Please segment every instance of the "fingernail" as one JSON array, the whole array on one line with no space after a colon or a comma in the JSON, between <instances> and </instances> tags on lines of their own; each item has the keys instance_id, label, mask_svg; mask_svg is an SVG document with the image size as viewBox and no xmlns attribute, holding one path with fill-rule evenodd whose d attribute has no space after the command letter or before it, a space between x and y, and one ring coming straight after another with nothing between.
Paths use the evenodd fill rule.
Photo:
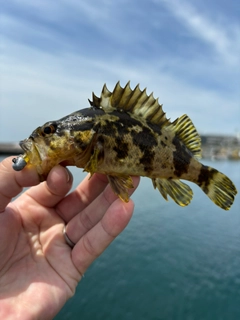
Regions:
<instances>
[{"instance_id":1,"label":"fingernail","mask_svg":"<svg viewBox=\"0 0 240 320\"><path fill-rule=\"evenodd\" d=\"M71 173L66 167L66 181L69 182L71 178Z\"/></svg>"}]
</instances>

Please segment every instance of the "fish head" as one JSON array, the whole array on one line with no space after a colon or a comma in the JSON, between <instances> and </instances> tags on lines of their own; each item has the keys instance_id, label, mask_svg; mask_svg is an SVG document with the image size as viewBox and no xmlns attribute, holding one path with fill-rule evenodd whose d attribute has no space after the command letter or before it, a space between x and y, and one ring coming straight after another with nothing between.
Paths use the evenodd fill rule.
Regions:
<instances>
[{"instance_id":1,"label":"fish head","mask_svg":"<svg viewBox=\"0 0 240 320\"><path fill-rule=\"evenodd\" d=\"M71 146L71 142L67 131L64 131L64 135L58 128L57 122L47 122L42 126L35 129L28 138L20 142L20 146L24 152L23 158L27 163L27 164L35 167L42 180L44 180L51 169L51 168L65 160L70 157Z\"/></svg>"},{"instance_id":2,"label":"fish head","mask_svg":"<svg viewBox=\"0 0 240 320\"><path fill-rule=\"evenodd\" d=\"M76 162L81 163L81 157L87 162L86 155L90 154L90 147L92 138L95 132L93 131L94 119L88 116L84 116L79 113L75 113L56 121L50 121L35 129L28 138L20 142L20 145L24 152L24 154L18 158L14 160L13 168L18 171L23 169L26 165L35 167L42 181L45 180L50 170L57 164L68 165L76 165Z\"/></svg>"}]
</instances>

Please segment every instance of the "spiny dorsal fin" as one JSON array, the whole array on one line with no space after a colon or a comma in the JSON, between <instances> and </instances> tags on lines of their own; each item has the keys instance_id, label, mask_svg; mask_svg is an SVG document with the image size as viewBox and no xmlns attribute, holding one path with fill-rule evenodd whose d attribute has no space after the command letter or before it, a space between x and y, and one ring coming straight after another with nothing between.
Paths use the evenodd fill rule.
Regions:
<instances>
[{"instance_id":1,"label":"spiny dorsal fin","mask_svg":"<svg viewBox=\"0 0 240 320\"><path fill-rule=\"evenodd\" d=\"M130 86L130 82L127 83L125 87L121 87L118 81L112 93L107 89L106 84L104 85L102 91L100 99L93 93L91 105L97 108L100 108L107 112L116 109L127 112L131 113L135 115L153 123L158 124L162 126L172 124L166 117L162 109L162 105L159 104L158 99L153 98L153 93L147 96L146 89L140 91L139 84L138 84L133 91Z\"/></svg>"},{"instance_id":2,"label":"spiny dorsal fin","mask_svg":"<svg viewBox=\"0 0 240 320\"><path fill-rule=\"evenodd\" d=\"M186 114L177 119L169 126L172 127L178 137L193 154L195 158L201 158L201 139L197 131L190 118L186 115Z\"/></svg>"}]
</instances>

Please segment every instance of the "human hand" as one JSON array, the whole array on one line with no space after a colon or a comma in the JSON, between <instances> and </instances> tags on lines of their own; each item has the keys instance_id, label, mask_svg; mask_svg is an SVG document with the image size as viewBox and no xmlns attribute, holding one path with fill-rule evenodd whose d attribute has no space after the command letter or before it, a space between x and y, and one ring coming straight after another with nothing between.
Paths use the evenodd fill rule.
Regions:
<instances>
[{"instance_id":1,"label":"human hand","mask_svg":"<svg viewBox=\"0 0 240 320\"><path fill-rule=\"evenodd\" d=\"M39 184L39 178L34 168L26 168L18 173L12 170L12 158L7 158L0 163L0 319L52 319L60 310L68 299L74 294L76 287L82 276L89 266L127 225L133 212L134 205L131 199L127 204L123 202L112 192L105 175L95 174L89 181L87 176L74 191L67 195L72 185L72 175L67 169L60 166L54 167L49 174L46 182ZM65 225L68 236L76 244L72 250L66 242L63 233L63 229ZM28 189L11 203L11 198L19 194L25 186L35 186ZM133 177L135 188L139 182L139 178Z\"/></svg>"}]
</instances>

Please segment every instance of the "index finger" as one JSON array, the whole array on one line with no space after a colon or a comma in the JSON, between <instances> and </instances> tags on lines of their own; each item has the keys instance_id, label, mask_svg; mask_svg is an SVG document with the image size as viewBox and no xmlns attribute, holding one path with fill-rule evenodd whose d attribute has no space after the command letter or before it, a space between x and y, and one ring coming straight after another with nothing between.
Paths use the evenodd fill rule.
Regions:
<instances>
[{"instance_id":1,"label":"index finger","mask_svg":"<svg viewBox=\"0 0 240 320\"><path fill-rule=\"evenodd\" d=\"M40 183L40 181L37 171L32 167L26 167L21 171L17 172L13 170L12 165L12 161L13 157L8 157L3 160L0 164L0 213L3 212L6 207L13 197L17 196L21 192L23 187L27 187L36 185Z\"/></svg>"},{"instance_id":2,"label":"index finger","mask_svg":"<svg viewBox=\"0 0 240 320\"><path fill-rule=\"evenodd\" d=\"M88 174L81 183L77 186L75 190L68 195L58 204L57 209L59 215L66 221L70 220L78 213L88 206L96 198L101 194L108 184L108 180L106 176L102 174L95 173L90 179Z\"/></svg>"}]
</instances>

